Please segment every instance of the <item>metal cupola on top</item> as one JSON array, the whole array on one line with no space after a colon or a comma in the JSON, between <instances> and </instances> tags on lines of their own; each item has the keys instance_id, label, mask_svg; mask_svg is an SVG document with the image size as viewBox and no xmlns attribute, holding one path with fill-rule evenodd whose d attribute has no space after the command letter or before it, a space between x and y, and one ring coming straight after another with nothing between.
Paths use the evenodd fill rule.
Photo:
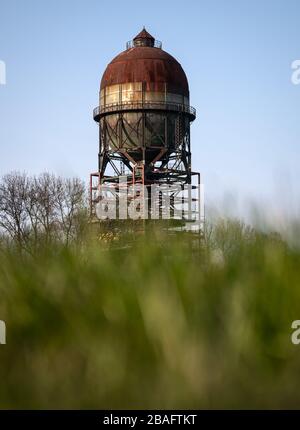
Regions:
<instances>
[{"instance_id":1,"label":"metal cupola on top","mask_svg":"<svg viewBox=\"0 0 300 430\"><path fill-rule=\"evenodd\" d=\"M179 182L183 184L191 182L190 124L196 117L195 109L190 106L188 81L185 73L179 62L172 56L162 49L162 44L144 29L134 39L126 44L126 50L117 55L108 65L101 79L99 99L99 106L94 109L94 120L99 123L99 171L93 176L98 176L100 184L109 183L117 183L120 176L127 176L128 182L134 182L139 178L144 185L150 185L154 183L166 183Z\"/></svg>"}]
</instances>

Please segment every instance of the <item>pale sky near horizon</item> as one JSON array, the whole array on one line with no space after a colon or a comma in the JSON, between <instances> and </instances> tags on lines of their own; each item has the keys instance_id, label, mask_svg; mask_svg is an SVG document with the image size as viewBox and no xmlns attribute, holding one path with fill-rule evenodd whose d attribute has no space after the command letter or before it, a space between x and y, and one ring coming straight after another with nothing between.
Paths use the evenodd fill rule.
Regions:
<instances>
[{"instance_id":1,"label":"pale sky near horizon","mask_svg":"<svg viewBox=\"0 0 300 430\"><path fill-rule=\"evenodd\" d=\"M44 170L68 176L76 175L88 181L89 173L97 169L98 129L92 118L92 109L97 105L100 78L106 66L145 25L148 31L163 42L163 48L179 60L187 75L190 87L191 103L197 110L197 118L191 129L193 170L201 171L207 201L214 203L224 198L234 207L234 200L252 199L264 203L270 209L292 211L299 214L300 183L298 177L300 157L300 85L291 84L291 62L300 58L300 0L222 0L184 2L175 0L144 2L140 1L52 0L0 0L0 60L5 61L7 84L0 87L0 175L13 170L25 171L36 174Z\"/></svg>"}]
</instances>

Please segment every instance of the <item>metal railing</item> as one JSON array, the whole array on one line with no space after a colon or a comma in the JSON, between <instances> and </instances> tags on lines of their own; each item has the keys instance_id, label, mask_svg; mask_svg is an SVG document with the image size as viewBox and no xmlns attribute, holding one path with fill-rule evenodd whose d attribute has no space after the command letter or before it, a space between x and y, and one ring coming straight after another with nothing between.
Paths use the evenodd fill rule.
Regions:
<instances>
[{"instance_id":1,"label":"metal railing","mask_svg":"<svg viewBox=\"0 0 300 430\"><path fill-rule=\"evenodd\" d=\"M134 40L131 40L126 43L126 50L136 47L143 46L141 45L136 45L134 44ZM153 45L153 47L157 48L162 49L162 42L158 40L155 40Z\"/></svg>"},{"instance_id":2,"label":"metal railing","mask_svg":"<svg viewBox=\"0 0 300 430\"><path fill-rule=\"evenodd\" d=\"M194 107L187 105L175 103L161 102L134 102L136 103L129 102L124 103L115 103L107 105L101 106L97 106L93 111L93 116L96 121L100 116L101 116L107 113L122 111L143 110L162 110L180 112L187 113L195 119L196 117L196 110Z\"/></svg>"}]
</instances>

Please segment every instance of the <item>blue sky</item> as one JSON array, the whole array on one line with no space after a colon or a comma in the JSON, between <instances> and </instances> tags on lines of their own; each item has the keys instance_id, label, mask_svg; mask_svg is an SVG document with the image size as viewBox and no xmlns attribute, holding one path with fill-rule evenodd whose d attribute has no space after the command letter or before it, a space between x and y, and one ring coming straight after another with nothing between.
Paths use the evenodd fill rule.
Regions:
<instances>
[{"instance_id":1,"label":"blue sky","mask_svg":"<svg viewBox=\"0 0 300 430\"><path fill-rule=\"evenodd\" d=\"M279 207L297 207L300 194L300 182L298 178L300 155L300 85L296 86L291 83L291 61L300 58L299 28L300 14L300 2L296 0L262 0L158 1L144 2L140 1L52 0L0 0L0 60L5 61L7 69L7 86L0 86L0 175L15 169L35 174L45 170L66 175L77 175L86 180L91 172L97 169L98 131L92 117L92 109L97 105L100 78L108 62L125 47L126 41L132 39L145 24L148 31L163 42L163 48L176 57L183 67L189 79L192 106L197 108L197 118L192 127L193 170L201 171L208 201L217 201L227 196L271 202Z\"/></svg>"}]
</instances>

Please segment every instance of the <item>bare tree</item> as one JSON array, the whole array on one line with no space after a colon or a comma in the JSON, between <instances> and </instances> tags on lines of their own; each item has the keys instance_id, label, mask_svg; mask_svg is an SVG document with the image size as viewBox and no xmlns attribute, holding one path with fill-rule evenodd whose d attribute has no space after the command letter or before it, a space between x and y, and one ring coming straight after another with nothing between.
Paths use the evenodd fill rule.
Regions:
<instances>
[{"instance_id":1,"label":"bare tree","mask_svg":"<svg viewBox=\"0 0 300 430\"><path fill-rule=\"evenodd\" d=\"M65 240L67 244L76 237L78 230L77 228L80 215L84 209L84 197L85 191L83 183L78 178L68 179L59 178L56 182L55 197L55 207L60 225L60 230L63 234Z\"/></svg>"},{"instance_id":2,"label":"bare tree","mask_svg":"<svg viewBox=\"0 0 300 430\"><path fill-rule=\"evenodd\" d=\"M11 173L4 176L0 184L0 226L10 237L16 244L21 249L28 236L28 225L25 207L26 196L28 191L28 179L25 174Z\"/></svg>"},{"instance_id":3,"label":"bare tree","mask_svg":"<svg viewBox=\"0 0 300 430\"><path fill-rule=\"evenodd\" d=\"M72 179L67 179L44 173L38 176L29 177L25 174L17 173L11 173L3 177L0 182L0 231L10 238L11 242L17 245L19 249L23 249L36 251L40 245L47 246L52 242L57 241L68 244L77 238L82 229L82 221L86 212L85 199L85 187L82 181L76 178Z\"/></svg>"}]
</instances>

